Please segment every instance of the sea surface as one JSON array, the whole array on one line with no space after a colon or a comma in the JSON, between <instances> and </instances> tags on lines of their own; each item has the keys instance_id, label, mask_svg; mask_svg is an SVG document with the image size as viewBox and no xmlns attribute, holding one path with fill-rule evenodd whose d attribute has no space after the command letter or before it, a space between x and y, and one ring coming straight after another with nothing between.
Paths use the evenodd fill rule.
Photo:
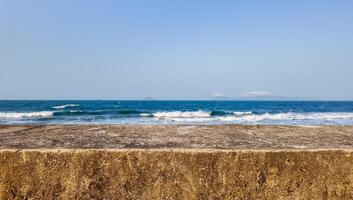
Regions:
<instances>
[{"instance_id":1,"label":"sea surface","mask_svg":"<svg viewBox=\"0 0 353 200\"><path fill-rule=\"evenodd\" d=\"M115 100L113 101L0 101L0 124L271 124L294 125L353 125L353 101L127 101Z\"/></svg>"}]
</instances>

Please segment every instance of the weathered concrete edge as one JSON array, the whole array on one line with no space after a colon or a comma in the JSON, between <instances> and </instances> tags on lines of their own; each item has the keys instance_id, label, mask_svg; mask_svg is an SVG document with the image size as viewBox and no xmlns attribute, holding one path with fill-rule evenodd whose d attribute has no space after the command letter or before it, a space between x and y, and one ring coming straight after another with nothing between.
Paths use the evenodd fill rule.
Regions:
<instances>
[{"instance_id":1,"label":"weathered concrete edge","mask_svg":"<svg viewBox=\"0 0 353 200\"><path fill-rule=\"evenodd\" d=\"M207 126L186 126L182 125L176 126L159 126L155 125L147 126L100 125L49 125L45 126L0 126L0 149L178 149L228 149L232 150L237 149L264 149L268 150L281 149L285 150L290 149L353 149L353 126L336 126L314 127L279 126L229 125Z\"/></svg>"},{"instance_id":2,"label":"weathered concrete edge","mask_svg":"<svg viewBox=\"0 0 353 200\"><path fill-rule=\"evenodd\" d=\"M353 199L353 149L258 150L246 149L237 150L221 149L5 149L0 151L0 199L135 199L275 199L280 197L284 199Z\"/></svg>"},{"instance_id":3,"label":"weathered concrete edge","mask_svg":"<svg viewBox=\"0 0 353 200\"><path fill-rule=\"evenodd\" d=\"M336 148L318 149L261 149L207 149L185 148L163 148L153 149L155 148L148 149L144 148L138 149L140 148L126 149L62 149L58 148L58 149L52 148L54 149L0 149L0 152L54 152L52 153L59 152L88 152L102 151L111 152L176 152L180 153L184 152L189 153L201 153L234 152L245 152L243 153L252 152L289 152L334 152L338 151L339 152L343 152L352 153L353 149Z\"/></svg>"}]
</instances>

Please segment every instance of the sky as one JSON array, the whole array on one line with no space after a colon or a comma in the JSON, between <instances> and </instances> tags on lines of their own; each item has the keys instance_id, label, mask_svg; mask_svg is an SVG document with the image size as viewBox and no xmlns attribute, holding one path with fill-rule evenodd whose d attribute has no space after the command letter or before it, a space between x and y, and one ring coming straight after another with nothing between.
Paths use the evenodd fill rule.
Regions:
<instances>
[{"instance_id":1,"label":"sky","mask_svg":"<svg viewBox=\"0 0 353 200\"><path fill-rule=\"evenodd\" d=\"M280 96L293 98L335 100L353 100L353 1L349 0L334 1L330 0L269 1L221 0L170 0L128 0L124 1L114 0L97 1L85 0L55 0L51 1L33 0L26 1L14 0L0 0L0 99L142 99L149 97L160 99L207 99L225 96L233 98L243 97Z\"/></svg>"}]
</instances>

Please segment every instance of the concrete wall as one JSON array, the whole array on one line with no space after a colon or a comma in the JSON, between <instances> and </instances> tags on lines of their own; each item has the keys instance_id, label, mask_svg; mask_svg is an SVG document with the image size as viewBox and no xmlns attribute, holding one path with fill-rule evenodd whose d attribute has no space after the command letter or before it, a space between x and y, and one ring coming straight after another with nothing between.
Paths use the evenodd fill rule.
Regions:
<instances>
[{"instance_id":1,"label":"concrete wall","mask_svg":"<svg viewBox=\"0 0 353 200\"><path fill-rule=\"evenodd\" d=\"M353 199L353 153L348 151L242 151L180 150L113 150L109 151L101 150L34 150L28 151L0 150L0 199L324 199Z\"/></svg>"}]
</instances>

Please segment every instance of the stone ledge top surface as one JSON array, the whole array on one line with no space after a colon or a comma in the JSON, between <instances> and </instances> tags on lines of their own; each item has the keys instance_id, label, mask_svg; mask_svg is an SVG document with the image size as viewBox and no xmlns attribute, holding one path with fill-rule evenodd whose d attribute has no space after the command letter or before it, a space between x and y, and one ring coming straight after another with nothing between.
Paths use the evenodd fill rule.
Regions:
<instances>
[{"instance_id":1,"label":"stone ledge top surface","mask_svg":"<svg viewBox=\"0 0 353 200\"><path fill-rule=\"evenodd\" d=\"M353 150L353 126L287 126L237 125L213 125L215 126L171 125L166 126L158 125L48 125L0 125L0 149L194 149L255 150L299 150L332 149Z\"/></svg>"}]
</instances>

